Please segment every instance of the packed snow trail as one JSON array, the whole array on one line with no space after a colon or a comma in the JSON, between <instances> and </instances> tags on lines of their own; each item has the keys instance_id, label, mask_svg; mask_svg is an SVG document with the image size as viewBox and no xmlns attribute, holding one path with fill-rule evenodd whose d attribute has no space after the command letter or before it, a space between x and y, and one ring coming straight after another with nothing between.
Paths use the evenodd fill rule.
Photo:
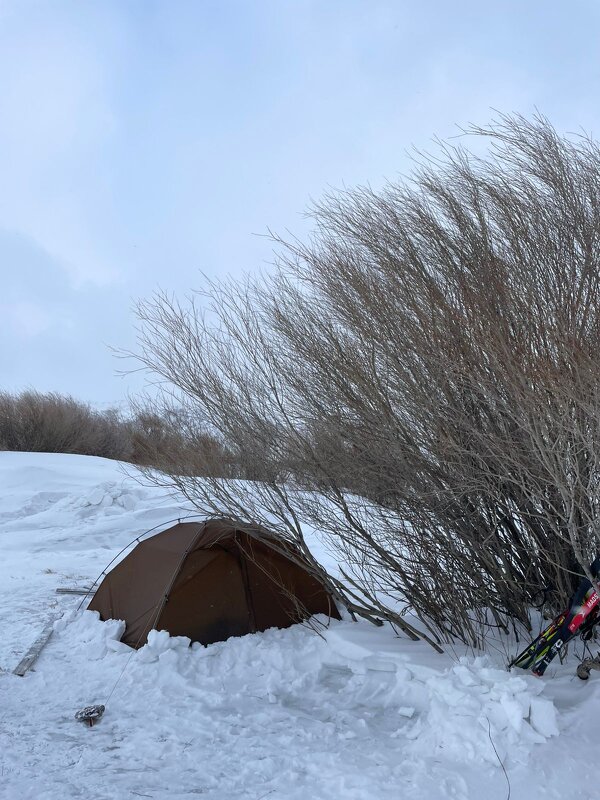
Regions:
<instances>
[{"instance_id":1,"label":"packed snow trail","mask_svg":"<svg viewBox=\"0 0 600 800\"><path fill-rule=\"evenodd\" d=\"M88 585L123 546L146 529L182 515L182 505L164 492L137 484L113 462L78 456L0 453L0 631L0 797L12 800L55 800L151 797L176 799L202 796L208 800L349 800L507 798L508 787L499 759L507 770L512 800L596 798L597 717L600 698L600 678L583 683L574 678L573 665L556 665L543 680L503 669L502 658L438 655L425 644L412 642L365 623L333 622L321 637L303 625L234 639L206 647L153 631L146 646L135 652L119 642L123 624L118 621L101 622L95 613L76 610L81 598L54 593L57 586ZM65 612L34 668L22 679L11 672L52 611ZM103 719L91 729L75 721L74 713L85 705L107 702Z\"/></svg>"}]
</instances>

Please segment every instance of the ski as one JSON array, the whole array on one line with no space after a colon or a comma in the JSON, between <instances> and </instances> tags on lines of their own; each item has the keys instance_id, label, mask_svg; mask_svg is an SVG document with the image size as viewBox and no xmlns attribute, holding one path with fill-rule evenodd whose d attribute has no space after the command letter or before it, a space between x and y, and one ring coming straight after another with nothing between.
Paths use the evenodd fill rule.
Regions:
<instances>
[{"instance_id":1,"label":"ski","mask_svg":"<svg viewBox=\"0 0 600 800\"><path fill-rule=\"evenodd\" d=\"M568 614L568 609L555 617L541 633L530 643L526 649L510 662L509 667L516 666L523 669L530 669L537 659L542 657L548 650L555 638L556 633L560 628Z\"/></svg>"},{"instance_id":2,"label":"ski","mask_svg":"<svg viewBox=\"0 0 600 800\"><path fill-rule=\"evenodd\" d=\"M509 664L509 667L516 666L523 669L529 669L537 676L543 675L546 669L553 659L574 636L586 629L590 630L598 619L598 613L600 609L600 598L596 589L587 578L583 578L572 598L568 608L552 620L549 624L533 642ZM600 575L600 556L591 564L590 571L595 579Z\"/></svg>"}]
</instances>

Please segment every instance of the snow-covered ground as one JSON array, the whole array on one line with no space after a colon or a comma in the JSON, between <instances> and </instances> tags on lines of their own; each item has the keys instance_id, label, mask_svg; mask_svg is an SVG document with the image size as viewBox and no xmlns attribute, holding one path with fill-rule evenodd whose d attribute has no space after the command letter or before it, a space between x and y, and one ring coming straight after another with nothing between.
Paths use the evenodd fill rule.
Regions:
<instances>
[{"instance_id":1,"label":"snow-covered ground","mask_svg":"<svg viewBox=\"0 0 600 800\"><path fill-rule=\"evenodd\" d=\"M40 800L203 797L207 800L348 800L470 798L505 799L511 786L511 800L598 798L597 763L600 698L600 676L594 672L586 684L574 677L574 661L551 666L544 679L505 671L501 649L494 655L436 654L426 645L395 637L391 630L362 623L334 622L321 638L302 625L234 639L206 648L154 631L147 646L136 652L119 643L120 622L101 623L93 612L78 611L79 596L56 594L56 588L89 585L123 546L143 532L181 516L184 508L164 492L137 484L113 462L91 457L0 452L0 798ZM63 614L34 669L21 678L11 672L52 614ZM92 730L73 720L75 710L92 703L106 703L105 717Z\"/></svg>"}]
</instances>

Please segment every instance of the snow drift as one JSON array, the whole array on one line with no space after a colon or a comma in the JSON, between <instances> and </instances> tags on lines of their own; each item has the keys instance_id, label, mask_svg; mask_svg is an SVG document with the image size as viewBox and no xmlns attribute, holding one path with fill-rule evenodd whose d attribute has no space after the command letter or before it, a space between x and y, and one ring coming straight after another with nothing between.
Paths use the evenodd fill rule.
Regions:
<instances>
[{"instance_id":1,"label":"snow drift","mask_svg":"<svg viewBox=\"0 0 600 800\"><path fill-rule=\"evenodd\" d=\"M155 630L146 646L135 652L119 641L124 625L119 621L100 622L97 613L77 609L80 597L56 595L56 586L88 585L133 535L182 514L182 504L166 493L137 484L115 464L91 457L0 453L1 630L0 647L0 723L1 797L50 800L88 796L100 799L141 796L179 798L201 796L215 800L240 798L368 800L393 796L423 800L436 798L507 797L506 770L514 798L541 796L545 784L561 796L584 796L595 749L593 710L600 697L599 682L574 683L569 665L556 665L547 681L505 671L502 659L461 652L439 656L426 645L395 637L389 628L377 629L365 622L332 622L322 636L303 626L237 638L205 647ZM10 673L51 612L63 614L34 670L21 679ZM73 721L75 710L90 703L106 703L105 718L91 730Z\"/></svg>"}]
</instances>

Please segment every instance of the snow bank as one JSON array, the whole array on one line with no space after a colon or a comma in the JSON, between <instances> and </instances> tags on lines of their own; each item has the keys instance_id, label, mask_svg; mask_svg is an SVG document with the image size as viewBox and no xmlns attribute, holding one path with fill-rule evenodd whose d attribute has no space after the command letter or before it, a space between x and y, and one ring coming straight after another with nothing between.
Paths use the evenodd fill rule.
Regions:
<instances>
[{"instance_id":1,"label":"snow bank","mask_svg":"<svg viewBox=\"0 0 600 800\"><path fill-rule=\"evenodd\" d=\"M456 762L488 762L496 765L499 759L507 766L517 763L527 763L532 747L559 733L556 710L552 702L539 696L544 690L544 684L531 677L515 677L503 671L485 666L487 660L479 658L474 660L463 659L441 676L426 680L427 701L416 722L405 734L413 743L407 750L420 755L439 754Z\"/></svg>"},{"instance_id":2,"label":"snow bank","mask_svg":"<svg viewBox=\"0 0 600 800\"><path fill-rule=\"evenodd\" d=\"M533 747L559 734L556 710L551 700L542 697L545 683L529 676L516 676L492 666L487 658L462 658L459 662L436 670L371 650L365 642L353 642L354 631L367 625L333 622L323 638L301 625L285 631L273 630L204 647L184 637L170 637L166 631L151 631L147 645L136 652L117 642L124 628L119 621L100 622L97 612L85 612L55 626L71 652L83 655L83 662L115 657L115 652L129 661L115 698L115 708L107 707L107 715L122 713L121 706L134 688L145 696L145 702L174 703L181 693L216 708L233 703L242 710L250 699L275 704L294 715L326 723L323 733L340 740L363 739L384 734L390 746L401 750L404 756L443 759L452 763L487 763L498 768L500 759L506 766L527 763ZM367 639L377 648L377 636L367 629ZM86 698L90 702L104 702L101 697ZM117 671L107 665L107 673Z\"/></svg>"},{"instance_id":3,"label":"snow bank","mask_svg":"<svg viewBox=\"0 0 600 800\"><path fill-rule=\"evenodd\" d=\"M76 610L82 598L54 593L57 586L89 585L116 553L141 532L186 513L181 502L163 491L135 483L113 462L78 456L0 453L0 545L3 555L0 565L0 773L0 797L23 800L66 800L87 795L97 800L143 796L181 800L200 795L206 800L307 800L383 800L392 797L427 800L506 797L507 789L500 761L509 773L513 798L546 796L550 786L558 797L591 797L588 787L595 783L596 723L600 679L574 683L572 665L554 664L546 680L505 672L500 658L458 658L434 653L426 644L395 637L389 628L375 628L367 623L335 622L320 636L302 625L244 637L204 647L163 632L152 632L147 645L136 652L121 643L122 621L101 622L96 613ZM65 612L35 667L23 679L10 674L49 616ZM91 730L74 721L75 711L94 702L107 705L103 720Z\"/></svg>"}]
</instances>

